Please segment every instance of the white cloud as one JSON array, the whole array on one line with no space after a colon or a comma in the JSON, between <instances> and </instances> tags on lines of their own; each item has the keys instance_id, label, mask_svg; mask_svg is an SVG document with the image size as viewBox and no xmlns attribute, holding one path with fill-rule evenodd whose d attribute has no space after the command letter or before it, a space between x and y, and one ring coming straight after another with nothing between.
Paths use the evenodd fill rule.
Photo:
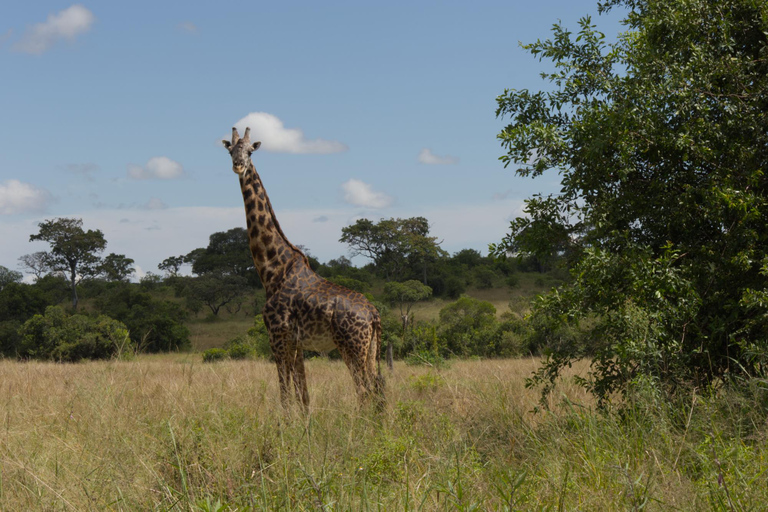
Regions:
<instances>
[{"instance_id":1,"label":"white cloud","mask_svg":"<svg viewBox=\"0 0 768 512\"><path fill-rule=\"evenodd\" d=\"M64 167L68 172L82 176L85 179L89 181L94 181L94 174L98 172L100 168L97 164L91 163L85 163L81 164L68 164L64 166Z\"/></svg>"},{"instance_id":2,"label":"white cloud","mask_svg":"<svg viewBox=\"0 0 768 512\"><path fill-rule=\"evenodd\" d=\"M161 199L153 197L148 202L144 204L142 208L146 210L163 210L167 208L167 206Z\"/></svg>"},{"instance_id":3,"label":"white cloud","mask_svg":"<svg viewBox=\"0 0 768 512\"><path fill-rule=\"evenodd\" d=\"M96 18L91 11L79 4L75 4L55 14L50 14L45 22L29 27L20 40L14 44L13 48L23 53L36 54L40 55L62 39L73 41L77 35L87 32L91 27Z\"/></svg>"},{"instance_id":4,"label":"white cloud","mask_svg":"<svg viewBox=\"0 0 768 512\"><path fill-rule=\"evenodd\" d=\"M193 34L198 34L199 30L197 26L193 23L189 21L184 21L179 24L178 27L182 30L188 33Z\"/></svg>"},{"instance_id":5,"label":"white cloud","mask_svg":"<svg viewBox=\"0 0 768 512\"><path fill-rule=\"evenodd\" d=\"M0 215L9 215L21 213L36 212L41 212L45 210L52 198L49 192L26 183L12 179L0 183Z\"/></svg>"},{"instance_id":6,"label":"white cloud","mask_svg":"<svg viewBox=\"0 0 768 512\"><path fill-rule=\"evenodd\" d=\"M127 173L129 178L137 180L152 179L160 179L165 180L178 178L183 176L184 172L182 165L164 156L150 158L145 166L129 165Z\"/></svg>"},{"instance_id":7,"label":"white cloud","mask_svg":"<svg viewBox=\"0 0 768 512\"><path fill-rule=\"evenodd\" d=\"M348 203L356 206L360 206L370 208L382 208L392 205L393 198L382 192L377 192L372 189L371 185L355 179L351 179L341 185L344 195L344 200Z\"/></svg>"},{"instance_id":8,"label":"white cloud","mask_svg":"<svg viewBox=\"0 0 768 512\"><path fill-rule=\"evenodd\" d=\"M262 149L273 152L304 154L325 154L343 152L348 150L348 146L338 141L322 139L307 139L301 129L285 127L282 120L271 114L263 112L252 112L238 121L234 125L242 135L247 126L251 128L251 141L262 141Z\"/></svg>"},{"instance_id":9,"label":"white cloud","mask_svg":"<svg viewBox=\"0 0 768 512\"><path fill-rule=\"evenodd\" d=\"M429 148L425 148L421 150L418 156L418 162L423 164L432 165L449 165L458 163L459 159L457 157L449 156L442 156L434 155Z\"/></svg>"}]
</instances>

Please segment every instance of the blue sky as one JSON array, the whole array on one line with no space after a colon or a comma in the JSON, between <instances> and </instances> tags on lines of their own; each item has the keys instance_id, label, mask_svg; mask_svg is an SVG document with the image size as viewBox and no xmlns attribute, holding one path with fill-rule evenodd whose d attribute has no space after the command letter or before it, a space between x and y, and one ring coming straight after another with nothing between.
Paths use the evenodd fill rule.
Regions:
<instances>
[{"instance_id":1,"label":"blue sky","mask_svg":"<svg viewBox=\"0 0 768 512\"><path fill-rule=\"evenodd\" d=\"M495 98L507 88L547 88L538 76L544 67L517 44L546 38L557 20L576 31L578 18L588 14L608 36L621 30L619 13L597 16L595 0L541 0L537 2L343 2L330 0L325 2L148 2L64 1L4 2L0 7L0 68L3 74L0 108L0 265L16 270L18 257L48 247L27 241L42 220L58 217L82 217L86 229L102 229L108 242L107 250L134 258L139 274L156 271L161 260L205 246L211 233L245 225L242 199L229 156L218 142L229 135L232 126L252 126L253 138L264 143L253 157L286 235L324 262L349 252L339 241L342 228L359 218L425 216L449 253L470 247L486 253L488 243L502 239L510 219L521 213L522 200L534 193L557 190L557 175L534 180L519 178L497 160L502 151L495 137L506 122L495 118Z\"/></svg>"}]
</instances>

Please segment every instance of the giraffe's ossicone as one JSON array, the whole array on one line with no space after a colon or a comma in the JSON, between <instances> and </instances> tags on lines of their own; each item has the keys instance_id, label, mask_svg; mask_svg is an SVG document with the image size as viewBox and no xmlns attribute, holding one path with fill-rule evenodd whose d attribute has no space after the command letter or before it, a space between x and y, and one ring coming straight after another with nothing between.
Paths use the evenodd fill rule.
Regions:
<instances>
[{"instance_id":1,"label":"giraffe's ossicone","mask_svg":"<svg viewBox=\"0 0 768 512\"><path fill-rule=\"evenodd\" d=\"M277 367L282 404L289 401L291 381L298 400L308 409L309 398L304 367L303 350L309 350L325 352L337 348L351 373L359 399L364 402L373 397L379 405L383 404L384 383L379 364L381 341L381 323L378 311L363 295L330 282L317 275L310 267L306 256L286 238L279 224L269 199L251 159L251 154L260 147L261 142L250 143L250 128L246 128L243 139L233 127L231 141L222 141L232 157L233 170L239 177L244 203L251 252L255 266L265 288L267 300L263 312L264 321L270 336L270 343Z\"/></svg>"}]
</instances>

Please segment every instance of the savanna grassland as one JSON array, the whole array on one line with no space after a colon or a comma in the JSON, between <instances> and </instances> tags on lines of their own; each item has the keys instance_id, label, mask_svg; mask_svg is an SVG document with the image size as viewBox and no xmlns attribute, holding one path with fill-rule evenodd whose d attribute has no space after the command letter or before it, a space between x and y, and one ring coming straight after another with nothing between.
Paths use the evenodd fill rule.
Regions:
<instances>
[{"instance_id":1,"label":"savanna grassland","mask_svg":"<svg viewBox=\"0 0 768 512\"><path fill-rule=\"evenodd\" d=\"M138 356L135 360L70 364L0 361L0 510L668 510L762 510L768 502L766 427L752 396L697 395L690 403L665 404L643 395L621 413L595 411L591 398L566 378L549 409L536 412L539 394L524 387L524 380L539 362L535 359L456 361L446 368L414 367L398 362L387 380L388 404L382 413L358 408L344 363L317 358L306 363L312 403L309 415L280 407L274 366L266 361L227 361L203 365L199 355ZM584 374L588 368L583 364L572 370Z\"/></svg>"}]
</instances>

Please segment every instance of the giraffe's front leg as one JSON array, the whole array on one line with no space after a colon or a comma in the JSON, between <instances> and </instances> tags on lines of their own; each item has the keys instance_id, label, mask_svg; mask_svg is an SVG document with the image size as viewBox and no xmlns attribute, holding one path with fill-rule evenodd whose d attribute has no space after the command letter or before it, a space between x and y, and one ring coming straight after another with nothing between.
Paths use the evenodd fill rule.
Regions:
<instances>
[{"instance_id":1,"label":"giraffe's front leg","mask_svg":"<svg viewBox=\"0 0 768 512\"><path fill-rule=\"evenodd\" d=\"M294 354L287 342L286 338L278 333L270 333L270 343L277 368L280 391L280 396L282 405L285 409L289 406L290 394L289 390L291 378L293 372Z\"/></svg>"}]
</instances>

